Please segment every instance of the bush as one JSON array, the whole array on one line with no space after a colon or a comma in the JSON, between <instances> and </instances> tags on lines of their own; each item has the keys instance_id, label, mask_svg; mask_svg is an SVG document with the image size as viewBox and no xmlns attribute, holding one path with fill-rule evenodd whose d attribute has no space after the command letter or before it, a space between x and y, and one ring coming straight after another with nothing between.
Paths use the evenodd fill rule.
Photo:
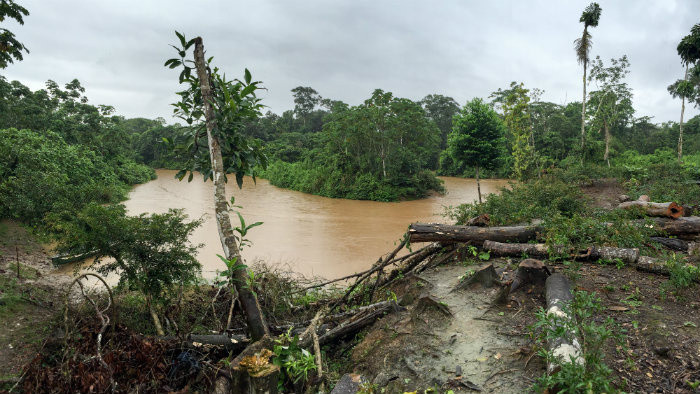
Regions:
<instances>
[{"instance_id":1,"label":"bush","mask_svg":"<svg viewBox=\"0 0 700 394\"><path fill-rule=\"evenodd\" d=\"M586 202L579 190L575 185L565 183L550 176L545 178L522 183L511 183L510 188L502 188L499 195L491 195L482 203L468 203L448 210L447 215L459 224L463 224L472 217L487 213L491 216L491 225L509 225L528 222L534 219L544 219L557 216L572 217L577 214L583 214L586 207Z\"/></svg>"}]
</instances>

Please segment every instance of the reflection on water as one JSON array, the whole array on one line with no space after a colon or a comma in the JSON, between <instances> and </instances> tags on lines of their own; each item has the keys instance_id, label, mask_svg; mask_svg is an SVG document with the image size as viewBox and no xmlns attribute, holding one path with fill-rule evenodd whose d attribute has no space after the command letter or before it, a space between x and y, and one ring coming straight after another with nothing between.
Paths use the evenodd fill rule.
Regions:
<instances>
[{"instance_id":1,"label":"reflection on water","mask_svg":"<svg viewBox=\"0 0 700 394\"><path fill-rule=\"evenodd\" d=\"M302 274L334 278L366 269L383 254L390 251L412 221L446 221L441 216L444 207L477 200L476 183L471 179L443 177L448 194L420 200L389 203L326 198L278 188L259 178L255 185L249 177L245 179L243 189L238 189L233 178L227 185L228 196L233 193L247 224L262 220L263 225L251 229L247 237L253 245L243 250L243 256L247 263L259 258L274 264L285 263L293 270ZM130 214L162 213L171 208L183 208L191 218L204 217L205 223L194 232L192 242L206 244L199 252L198 259L202 264L204 278L212 278L217 270L223 269L223 264L216 255L222 253L213 211L213 184L209 181L205 183L198 176L190 183L173 178L176 171L157 170L158 179L133 188L125 204ZM503 180L483 180L481 186L483 194L495 192L508 182Z\"/></svg>"}]
</instances>

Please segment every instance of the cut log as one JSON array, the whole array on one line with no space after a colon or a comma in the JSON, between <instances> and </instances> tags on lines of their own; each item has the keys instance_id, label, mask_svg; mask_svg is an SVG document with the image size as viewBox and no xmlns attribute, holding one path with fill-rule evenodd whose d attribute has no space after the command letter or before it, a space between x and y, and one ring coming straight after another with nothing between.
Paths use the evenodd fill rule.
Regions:
<instances>
[{"instance_id":1,"label":"cut log","mask_svg":"<svg viewBox=\"0 0 700 394\"><path fill-rule=\"evenodd\" d=\"M543 258L549 256L549 251L546 244L515 243L505 243L488 240L483 242L483 249L490 252L491 256L521 256L526 255L530 257L538 257Z\"/></svg>"},{"instance_id":2,"label":"cut log","mask_svg":"<svg viewBox=\"0 0 700 394\"><path fill-rule=\"evenodd\" d=\"M598 246L593 246L588 248L585 254L578 256L581 259L590 259L597 260L601 259L610 261L619 260L626 264L634 264L638 259L640 254L638 248L622 248Z\"/></svg>"},{"instance_id":3,"label":"cut log","mask_svg":"<svg viewBox=\"0 0 700 394\"><path fill-rule=\"evenodd\" d=\"M546 283L547 314L559 317L554 321L562 324L573 318L566 313L566 307L573 299L570 283L567 278L560 273L555 273L547 278ZM552 374L557 372L560 369L559 364L572 362L578 364L583 364L584 360L582 356L581 346L573 331L565 329L563 335L554 338L548 341L548 347L553 356L560 362L556 363L548 363L548 373Z\"/></svg>"},{"instance_id":4,"label":"cut log","mask_svg":"<svg viewBox=\"0 0 700 394\"><path fill-rule=\"evenodd\" d=\"M640 208L647 216L660 217L666 217L675 219L684 216L684 207L674 202L661 203L641 201L637 201L630 201L624 202L618 205L618 209L629 209Z\"/></svg>"},{"instance_id":5,"label":"cut log","mask_svg":"<svg viewBox=\"0 0 700 394\"><path fill-rule=\"evenodd\" d=\"M482 214L478 216L470 219L466 222L467 227L468 226L476 226L481 227L488 226L490 222L490 215L488 214Z\"/></svg>"},{"instance_id":6,"label":"cut log","mask_svg":"<svg viewBox=\"0 0 700 394\"><path fill-rule=\"evenodd\" d=\"M628 195L622 194L620 195L618 195L618 200L621 204L622 203L632 200L631 199Z\"/></svg>"},{"instance_id":7,"label":"cut log","mask_svg":"<svg viewBox=\"0 0 700 394\"><path fill-rule=\"evenodd\" d=\"M473 285L477 284L481 284L482 287L489 288L493 286L494 282L498 281L498 275L494 268L493 264L488 264L481 267L473 274L469 277L461 281L454 287L452 291L456 291L471 287Z\"/></svg>"},{"instance_id":8,"label":"cut log","mask_svg":"<svg viewBox=\"0 0 700 394\"><path fill-rule=\"evenodd\" d=\"M666 218L652 218L653 223L652 227L656 229L661 234L681 237L696 236L700 233L700 217L696 216L689 217L682 217L674 220ZM644 221L639 222L644 224Z\"/></svg>"},{"instance_id":9,"label":"cut log","mask_svg":"<svg viewBox=\"0 0 700 394\"><path fill-rule=\"evenodd\" d=\"M481 245L484 241L489 240L501 242L527 242L536 238L538 233L543 229L538 226L523 226L489 227L466 226L429 223L414 223L410 225L408 233L411 242L433 242L450 243L471 242L476 245Z\"/></svg>"},{"instance_id":10,"label":"cut log","mask_svg":"<svg viewBox=\"0 0 700 394\"><path fill-rule=\"evenodd\" d=\"M688 252L688 242L676 238L654 237L650 237L651 241L658 243L670 249L683 252Z\"/></svg>"},{"instance_id":11,"label":"cut log","mask_svg":"<svg viewBox=\"0 0 700 394\"><path fill-rule=\"evenodd\" d=\"M652 273L664 275L669 275L669 270L665 263L654 258L647 256L640 256L635 264L635 268L639 271Z\"/></svg>"},{"instance_id":12,"label":"cut log","mask_svg":"<svg viewBox=\"0 0 700 394\"><path fill-rule=\"evenodd\" d=\"M522 287L530 285L535 286L543 286L546 280L551 274L547 266L542 261L533 259L526 259L520 262L512 283L509 292L512 293Z\"/></svg>"},{"instance_id":13,"label":"cut log","mask_svg":"<svg viewBox=\"0 0 700 394\"><path fill-rule=\"evenodd\" d=\"M649 202L651 201L649 196L647 195L641 195L638 199L637 201Z\"/></svg>"}]
</instances>

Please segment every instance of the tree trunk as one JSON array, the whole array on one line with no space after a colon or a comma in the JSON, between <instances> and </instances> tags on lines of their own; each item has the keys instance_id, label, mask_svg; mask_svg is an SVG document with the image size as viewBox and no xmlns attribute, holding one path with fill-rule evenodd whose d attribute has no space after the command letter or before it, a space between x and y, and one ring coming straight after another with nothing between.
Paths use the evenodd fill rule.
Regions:
<instances>
[{"instance_id":1,"label":"tree trunk","mask_svg":"<svg viewBox=\"0 0 700 394\"><path fill-rule=\"evenodd\" d=\"M489 240L501 242L527 242L536 238L538 232L543 230L539 227L535 226L480 227L438 224L434 223L414 223L410 225L408 230L410 242L429 242L456 243L472 241L474 244L481 245L484 241Z\"/></svg>"},{"instance_id":2,"label":"tree trunk","mask_svg":"<svg viewBox=\"0 0 700 394\"><path fill-rule=\"evenodd\" d=\"M650 237L651 241L658 243L670 249L683 252L687 252L689 247L688 242L676 238L654 237Z\"/></svg>"},{"instance_id":3,"label":"tree trunk","mask_svg":"<svg viewBox=\"0 0 700 394\"><path fill-rule=\"evenodd\" d=\"M555 273L547 278L545 286L546 287L547 315L552 315L557 316L563 320L570 320L574 318L565 312L565 306L570 304L573 299L571 291L571 286L567 278L560 273ZM582 354L580 342L576 337L574 332L564 327L565 335L556 336L548 341L548 347L553 356L561 363L568 363L573 362L577 364L583 364L584 360ZM559 366L555 363L548 363L548 373L552 374L558 372Z\"/></svg>"},{"instance_id":4,"label":"tree trunk","mask_svg":"<svg viewBox=\"0 0 700 394\"><path fill-rule=\"evenodd\" d=\"M681 237L686 236L694 237L700 234L700 217L696 216L689 217L681 217L677 219L659 218L655 218L651 219L654 223L653 227L659 231L659 233L664 233L668 235ZM639 223L644 224L644 220Z\"/></svg>"},{"instance_id":5,"label":"tree trunk","mask_svg":"<svg viewBox=\"0 0 700 394\"><path fill-rule=\"evenodd\" d=\"M581 129L581 141L582 161L583 161L585 142L585 122L586 100L586 82L587 62L587 58L583 63L583 94L582 105L581 122L582 120ZM584 35L585 37L587 27L584 27Z\"/></svg>"},{"instance_id":6,"label":"tree trunk","mask_svg":"<svg viewBox=\"0 0 700 394\"><path fill-rule=\"evenodd\" d=\"M476 178L478 194L479 203L482 203L482 200L480 188L479 167L478 164L476 167Z\"/></svg>"},{"instance_id":7,"label":"tree trunk","mask_svg":"<svg viewBox=\"0 0 700 394\"><path fill-rule=\"evenodd\" d=\"M602 123L604 124L605 140L605 146L604 159L607 163L608 167L610 167L609 154L609 149L611 136L610 134L609 125L606 120Z\"/></svg>"},{"instance_id":8,"label":"tree trunk","mask_svg":"<svg viewBox=\"0 0 700 394\"><path fill-rule=\"evenodd\" d=\"M483 243L484 249L494 256L523 256L545 258L550 254L548 246L545 244L515 243L505 243L488 240Z\"/></svg>"},{"instance_id":9,"label":"tree trunk","mask_svg":"<svg viewBox=\"0 0 700 394\"><path fill-rule=\"evenodd\" d=\"M640 207L647 216L660 217L666 217L676 219L684 216L684 207L674 202L661 203L638 201L628 201L618 205L618 209L632 209L635 207Z\"/></svg>"},{"instance_id":10,"label":"tree trunk","mask_svg":"<svg viewBox=\"0 0 700 394\"><path fill-rule=\"evenodd\" d=\"M226 176L224 171L222 155L218 138L213 132L216 122L212 105L212 94L210 82L210 76L205 62L202 38L198 36L195 40L195 63L199 80L204 106L211 165L215 190L214 196L215 200L215 215L219 234L225 256L229 260L235 260L239 263L243 263L230 220L225 190ZM239 269L234 271L233 280L238 289L239 297L247 318L248 327L254 341L269 333L255 294L245 285L248 277L248 269Z\"/></svg>"},{"instance_id":11,"label":"tree trunk","mask_svg":"<svg viewBox=\"0 0 700 394\"><path fill-rule=\"evenodd\" d=\"M682 106L680 118L679 129L678 152L678 159L680 163L682 161L683 139L683 122L685 106L685 96L682 95ZM686 67L684 81L687 81L688 77L688 64L686 64Z\"/></svg>"},{"instance_id":12,"label":"tree trunk","mask_svg":"<svg viewBox=\"0 0 700 394\"><path fill-rule=\"evenodd\" d=\"M155 326L157 335L162 336L166 335L165 334L163 328L161 324L158 316L153 307L152 303L151 298L147 296L146 299L148 309L153 321L154 325Z\"/></svg>"}]
</instances>

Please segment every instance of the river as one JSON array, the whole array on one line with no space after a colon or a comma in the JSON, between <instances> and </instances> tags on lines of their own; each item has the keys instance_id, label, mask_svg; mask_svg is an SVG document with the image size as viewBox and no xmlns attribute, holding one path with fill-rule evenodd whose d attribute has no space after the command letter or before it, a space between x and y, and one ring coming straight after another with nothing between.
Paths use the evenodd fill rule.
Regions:
<instances>
[{"instance_id":1,"label":"river","mask_svg":"<svg viewBox=\"0 0 700 394\"><path fill-rule=\"evenodd\" d=\"M242 254L247 263L260 259L304 275L335 278L366 269L383 254L391 250L412 222L421 221L425 222L446 221L441 215L444 207L477 200L476 180L441 176L448 193L419 200L396 202L382 202L333 199L275 187L266 180L260 178L255 185L250 177L246 177L241 190L231 178L227 185L227 193L235 195L236 205L242 206L241 213L248 224L262 220L264 224L250 230L247 238L252 242L252 246L243 249ZM212 278L224 265L216 255L222 253L213 213L213 182L203 182L199 175L191 183L174 179L176 171L157 170L158 179L133 187L125 204L129 213L135 215L143 213L164 213L170 208L182 208L192 218L204 217L204 224L194 232L191 242L204 244L198 255L204 278ZM496 192L508 182L504 180L481 180L482 195ZM238 224L234 214L234 225Z\"/></svg>"}]
</instances>

